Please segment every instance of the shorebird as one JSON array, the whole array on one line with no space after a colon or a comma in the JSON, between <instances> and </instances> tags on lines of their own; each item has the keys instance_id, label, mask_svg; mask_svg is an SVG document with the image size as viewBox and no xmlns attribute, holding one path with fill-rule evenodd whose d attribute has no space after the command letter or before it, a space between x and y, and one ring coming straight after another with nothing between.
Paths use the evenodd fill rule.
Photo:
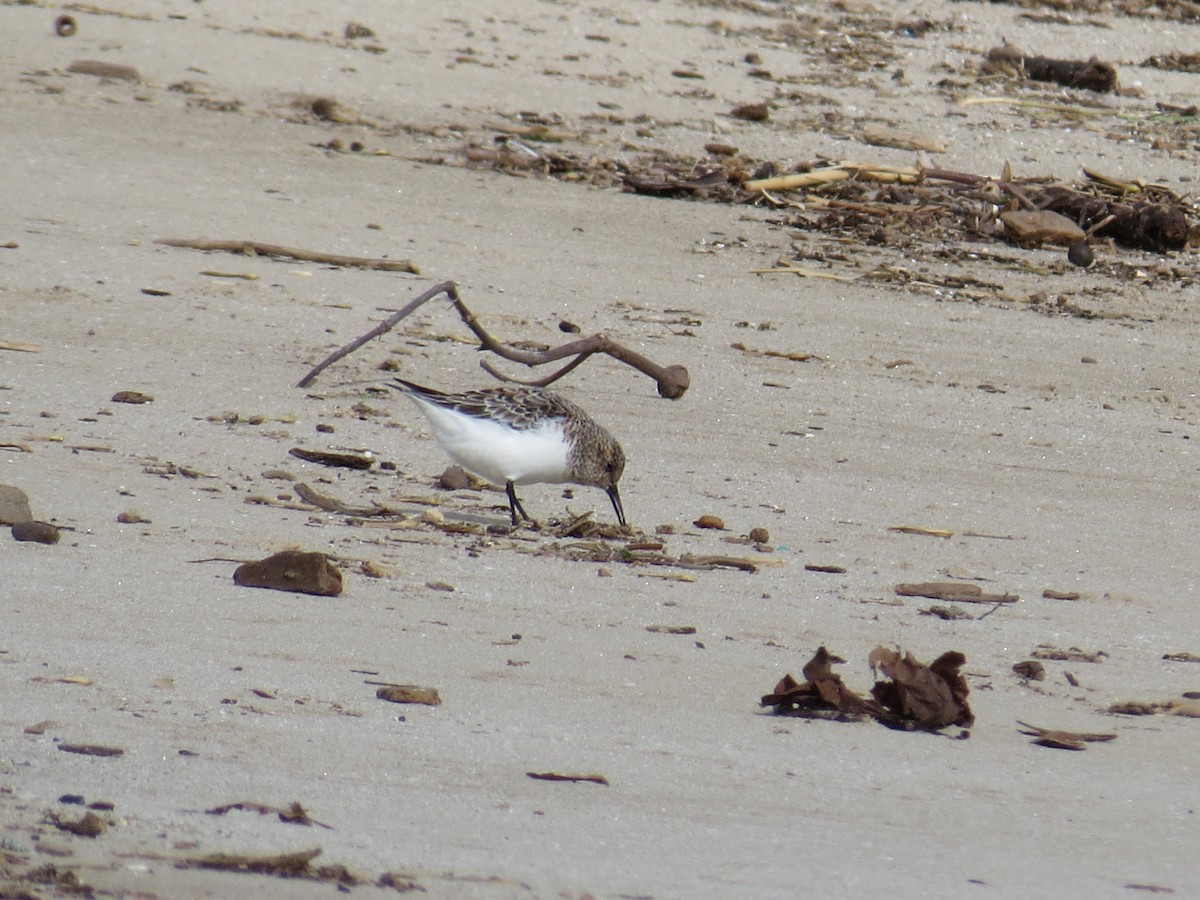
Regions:
<instances>
[{"instance_id":1,"label":"shorebird","mask_svg":"<svg viewBox=\"0 0 1200 900\"><path fill-rule=\"evenodd\" d=\"M398 379L388 385L403 392L427 415L434 437L450 457L462 467L505 487L514 527L520 518L533 522L516 495L515 485L537 483L572 483L600 487L607 492L621 526L627 524L617 487L626 461L620 444L576 404L552 392L533 387L506 386L449 394Z\"/></svg>"}]
</instances>

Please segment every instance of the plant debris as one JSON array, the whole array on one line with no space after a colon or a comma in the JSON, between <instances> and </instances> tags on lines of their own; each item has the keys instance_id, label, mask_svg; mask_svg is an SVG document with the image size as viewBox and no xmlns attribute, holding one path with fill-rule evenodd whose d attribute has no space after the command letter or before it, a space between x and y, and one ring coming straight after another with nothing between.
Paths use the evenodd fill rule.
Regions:
<instances>
[{"instance_id":1,"label":"plant debris","mask_svg":"<svg viewBox=\"0 0 1200 900\"><path fill-rule=\"evenodd\" d=\"M1027 735L1035 737L1034 744L1052 748L1079 751L1086 749L1086 744L1096 742L1108 742L1116 739L1118 735L1109 733L1083 733L1041 728L1018 720L1018 725L1022 726L1021 733Z\"/></svg>"},{"instance_id":2,"label":"plant debris","mask_svg":"<svg viewBox=\"0 0 1200 900\"><path fill-rule=\"evenodd\" d=\"M1033 658L1041 660L1100 663L1108 654L1103 651L1085 651L1075 647L1065 650L1048 645L1040 645L1030 653Z\"/></svg>"},{"instance_id":3,"label":"plant debris","mask_svg":"<svg viewBox=\"0 0 1200 900\"><path fill-rule=\"evenodd\" d=\"M332 831L332 827L311 818L299 802L294 802L285 808L280 808L253 802L236 802L219 806L206 810L207 815L223 815L233 810L253 812L263 815L276 814L281 822L309 826L316 825Z\"/></svg>"},{"instance_id":4,"label":"plant debris","mask_svg":"<svg viewBox=\"0 0 1200 900\"><path fill-rule=\"evenodd\" d=\"M537 780L569 782L587 782L607 786L609 782L606 777L601 774L571 774L551 772L527 772L527 777Z\"/></svg>"},{"instance_id":5,"label":"plant debris","mask_svg":"<svg viewBox=\"0 0 1200 900\"><path fill-rule=\"evenodd\" d=\"M986 594L978 585L968 582L929 582L925 583L903 583L895 586L895 593L900 596L921 597L938 600L972 603L996 603L1005 604L1019 602L1019 595L1011 594Z\"/></svg>"},{"instance_id":6,"label":"plant debris","mask_svg":"<svg viewBox=\"0 0 1200 900\"><path fill-rule=\"evenodd\" d=\"M310 850L272 855L251 855L214 853L199 857L182 859L179 863L186 868L200 868L234 872L263 874L289 878L303 878L316 880L343 881L347 874L342 867L325 867L315 870L310 864L322 851L319 847Z\"/></svg>"},{"instance_id":7,"label":"plant debris","mask_svg":"<svg viewBox=\"0 0 1200 900\"><path fill-rule=\"evenodd\" d=\"M873 671L880 670L890 681L876 680L869 699L851 691L831 668L832 663L844 661L830 654L823 645L802 671L806 682L798 683L789 674L777 684L773 692L761 698L761 705L775 707L775 714L853 720L870 717L891 728L936 730L952 725L969 728L975 720L966 699L970 689L959 671L966 657L955 651L945 653L927 667L910 655L878 646L870 652L868 661Z\"/></svg>"},{"instance_id":8,"label":"plant debris","mask_svg":"<svg viewBox=\"0 0 1200 900\"><path fill-rule=\"evenodd\" d=\"M61 751L76 754L103 757L114 757L123 755L125 751L119 748L100 745L68 743L57 743L57 748Z\"/></svg>"},{"instance_id":9,"label":"plant debris","mask_svg":"<svg viewBox=\"0 0 1200 900\"><path fill-rule=\"evenodd\" d=\"M374 259L339 255L293 248L255 241L233 240L203 240L163 238L157 239L155 243L172 247L192 249L209 252L228 252L251 256L257 256L315 262L337 267L353 267L384 271L420 274L419 268L410 260Z\"/></svg>"},{"instance_id":10,"label":"plant debris","mask_svg":"<svg viewBox=\"0 0 1200 900\"><path fill-rule=\"evenodd\" d=\"M1005 45L988 51L982 71L986 73L998 73L1012 75L1022 75L1036 81L1051 82L1070 88L1084 89L1100 92L1115 92L1118 87L1118 77L1115 67L1094 57L1085 61L1052 59L1040 56L1026 56L1014 47Z\"/></svg>"},{"instance_id":11,"label":"plant debris","mask_svg":"<svg viewBox=\"0 0 1200 900\"><path fill-rule=\"evenodd\" d=\"M436 688L413 685L403 685L393 684L379 687L376 692L376 698L394 703L427 705L432 706L439 706L442 702L439 693Z\"/></svg>"},{"instance_id":12,"label":"plant debris","mask_svg":"<svg viewBox=\"0 0 1200 900\"><path fill-rule=\"evenodd\" d=\"M296 447L289 450L290 455L308 462L312 462L331 467L338 467L359 470L366 470L371 468L375 461L374 457L368 455L309 450L304 448Z\"/></svg>"},{"instance_id":13,"label":"plant debris","mask_svg":"<svg viewBox=\"0 0 1200 900\"><path fill-rule=\"evenodd\" d=\"M54 812L50 812L47 817L48 821L59 830L78 837L95 838L107 831L108 824L93 812L88 810L81 818L74 820L64 819Z\"/></svg>"}]
</instances>

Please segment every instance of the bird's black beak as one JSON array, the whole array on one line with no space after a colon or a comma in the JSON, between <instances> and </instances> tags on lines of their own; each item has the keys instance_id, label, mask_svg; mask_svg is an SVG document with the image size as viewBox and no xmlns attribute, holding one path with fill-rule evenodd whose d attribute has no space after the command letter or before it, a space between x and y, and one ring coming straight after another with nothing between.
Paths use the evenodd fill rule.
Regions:
<instances>
[{"instance_id":1,"label":"bird's black beak","mask_svg":"<svg viewBox=\"0 0 1200 900\"><path fill-rule=\"evenodd\" d=\"M613 484L607 491L616 513L619 524L624 527L627 524L618 490L616 484Z\"/></svg>"}]
</instances>

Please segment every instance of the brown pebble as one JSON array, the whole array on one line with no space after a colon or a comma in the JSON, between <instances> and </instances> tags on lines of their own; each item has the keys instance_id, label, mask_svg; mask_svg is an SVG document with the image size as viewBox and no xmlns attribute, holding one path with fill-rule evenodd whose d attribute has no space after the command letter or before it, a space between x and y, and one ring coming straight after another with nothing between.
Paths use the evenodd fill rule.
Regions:
<instances>
[{"instance_id":1,"label":"brown pebble","mask_svg":"<svg viewBox=\"0 0 1200 900\"><path fill-rule=\"evenodd\" d=\"M1080 267L1088 267L1092 265L1094 261L1094 253L1090 245L1086 239L1080 239L1069 245L1068 252L1068 260L1073 264Z\"/></svg>"},{"instance_id":2,"label":"brown pebble","mask_svg":"<svg viewBox=\"0 0 1200 900\"><path fill-rule=\"evenodd\" d=\"M320 433L332 433L336 430L333 425L326 423L318 423L315 428L316 431Z\"/></svg>"},{"instance_id":3,"label":"brown pebble","mask_svg":"<svg viewBox=\"0 0 1200 900\"><path fill-rule=\"evenodd\" d=\"M117 522L123 524L150 524L151 520L145 518L135 511L125 511L118 514L117 518Z\"/></svg>"},{"instance_id":4,"label":"brown pebble","mask_svg":"<svg viewBox=\"0 0 1200 900\"><path fill-rule=\"evenodd\" d=\"M417 704L435 706L441 705L440 695L436 688L424 687L413 685L390 685L379 688L376 693L376 698L395 703Z\"/></svg>"},{"instance_id":5,"label":"brown pebble","mask_svg":"<svg viewBox=\"0 0 1200 900\"><path fill-rule=\"evenodd\" d=\"M769 543L770 541L769 531L765 528L761 527L757 527L750 530L749 535L750 540L756 543Z\"/></svg>"},{"instance_id":6,"label":"brown pebble","mask_svg":"<svg viewBox=\"0 0 1200 900\"><path fill-rule=\"evenodd\" d=\"M74 35L77 31L77 24L73 17L69 15L60 15L55 19L54 26L55 33L61 37L69 37Z\"/></svg>"},{"instance_id":7,"label":"brown pebble","mask_svg":"<svg viewBox=\"0 0 1200 900\"><path fill-rule=\"evenodd\" d=\"M14 523L11 530L13 538L18 541L29 542L36 542L46 544L56 544L60 538L60 531L54 526L47 523L32 521Z\"/></svg>"},{"instance_id":8,"label":"brown pebble","mask_svg":"<svg viewBox=\"0 0 1200 900\"><path fill-rule=\"evenodd\" d=\"M703 515L693 522L694 526L703 529L725 530L725 525L722 519L714 515Z\"/></svg>"},{"instance_id":9,"label":"brown pebble","mask_svg":"<svg viewBox=\"0 0 1200 900\"><path fill-rule=\"evenodd\" d=\"M286 550L261 560L244 563L235 570L233 578L237 585L326 596L338 596L342 590L342 575L323 553Z\"/></svg>"},{"instance_id":10,"label":"brown pebble","mask_svg":"<svg viewBox=\"0 0 1200 900\"><path fill-rule=\"evenodd\" d=\"M15 486L0 484L0 524L13 524L34 520L28 496L19 488Z\"/></svg>"},{"instance_id":11,"label":"brown pebble","mask_svg":"<svg viewBox=\"0 0 1200 900\"><path fill-rule=\"evenodd\" d=\"M472 480L470 475L466 470L459 466L448 466L439 477L438 482L439 487L445 490L462 490L470 487Z\"/></svg>"},{"instance_id":12,"label":"brown pebble","mask_svg":"<svg viewBox=\"0 0 1200 900\"><path fill-rule=\"evenodd\" d=\"M448 592L454 592L455 590L454 586L446 582L434 581L429 581L424 584L428 589L437 591Z\"/></svg>"}]
</instances>

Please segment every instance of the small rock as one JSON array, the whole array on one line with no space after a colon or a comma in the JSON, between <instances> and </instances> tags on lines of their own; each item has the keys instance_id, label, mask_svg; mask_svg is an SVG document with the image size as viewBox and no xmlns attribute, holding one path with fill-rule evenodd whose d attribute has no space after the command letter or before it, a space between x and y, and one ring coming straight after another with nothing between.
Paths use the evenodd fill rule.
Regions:
<instances>
[{"instance_id":1,"label":"small rock","mask_svg":"<svg viewBox=\"0 0 1200 900\"><path fill-rule=\"evenodd\" d=\"M1073 264L1079 267L1088 267L1092 265L1094 261L1094 253L1086 238L1082 238L1070 244L1068 250L1068 260Z\"/></svg>"},{"instance_id":2,"label":"small rock","mask_svg":"<svg viewBox=\"0 0 1200 900\"><path fill-rule=\"evenodd\" d=\"M326 596L338 596L342 590L342 575L323 553L289 550L277 553L265 559L241 564L234 573L234 582L239 585Z\"/></svg>"},{"instance_id":3,"label":"small rock","mask_svg":"<svg viewBox=\"0 0 1200 900\"><path fill-rule=\"evenodd\" d=\"M15 486L0 484L0 524L12 525L21 522L32 521L33 517L28 497L23 491Z\"/></svg>"},{"instance_id":4,"label":"small rock","mask_svg":"<svg viewBox=\"0 0 1200 900\"><path fill-rule=\"evenodd\" d=\"M455 465L447 467L439 477L438 483L441 488L447 490L462 490L470 487L472 482L470 474L463 468Z\"/></svg>"},{"instance_id":5,"label":"small rock","mask_svg":"<svg viewBox=\"0 0 1200 900\"><path fill-rule=\"evenodd\" d=\"M117 518L117 522L123 524L150 524L151 520L145 518L135 511L125 511L118 514Z\"/></svg>"},{"instance_id":6,"label":"small rock","mask_svg":"<svg viewBox=\"0 0 1200 900\"><path fill-rule=\"evenodd\" d=\"M56 527L47 523L32 521L26 521L12 524L12 537L17 541L36 542L46 544L56 544L60 538L60 532Z\"/></svg>"},{"instance_id":7,"label":"small rock","mask_svg":"<svg viewBox=\"0 0 1200 900\"><path fill-rule=\"evenodd\" d=\"M756 543L766 544L770 542L769 531L765 528L761 527L757 527L750 530L749 535L750 540Z\"/></svg>"},{"instance_id":8,"label":"small rock","mask_svg":"<svg viewBox=\"0 0 1200 900\"><path fill-rule=\"evenodd\" d=\"M724 530L725 525L722 519L714 515L702 515L693 523L695 527L703 529Z\"/></svg>"},{"instance_id":9,"label":"small rock","mask_svg":"<svg viewBox=\"0 0 1200 900\"><path fill-rule=\"evenodd\" d=\"M437 591L448 592L454 592L455 590L454 586L446 582L434 581L429 581L424 584L428 589Z\"/></svg>"}]
</instances>

